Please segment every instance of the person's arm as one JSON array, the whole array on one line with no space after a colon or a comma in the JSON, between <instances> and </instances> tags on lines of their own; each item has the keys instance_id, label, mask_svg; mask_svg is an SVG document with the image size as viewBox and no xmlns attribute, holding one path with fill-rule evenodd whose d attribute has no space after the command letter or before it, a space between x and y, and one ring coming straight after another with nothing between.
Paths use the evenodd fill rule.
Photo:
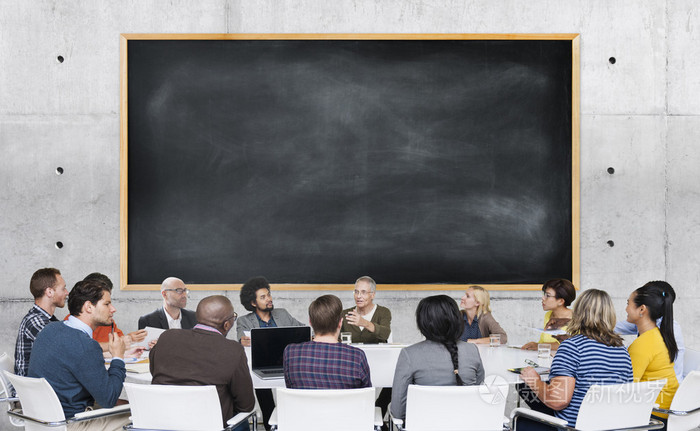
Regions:
<instances>
[{"instance_id":1,"label":"person's arm","mask_svg":"<svg viewBox=\"0 0 700 431\"><path fill-rule=\"evenodd\" d=\"M637 326L633 323L629 322L625 320L617 320L614 330L617 333L623 335L635 335L639 332Z\"/></svg>"},{"instance_id":2,"label":"person's arm","mask_svg":"<svg viewBox=\"0 0 700 431\"><path fill-rule=\"evenodd\" d=\"M366 327L367 330L374 333L376 338L381 342L386 342L388 339L391 332L391 320L392 318L390 310L388 308L382 307L382 309L378 309L375 315L376 317L375 322L370 322L372 329Z\"/></svg>"},{"instance_id":3,"label":"person's arm","mask_svg":"<svg viewBox=\"0 0 700 431\"><path fill-rule=\"evenodd\" d=\"M643 376L652 358L650 354L651 346L646 346L637 339L628 348L628 352L630 356L632 364L634 381L639 382Z\"/></svg>"},{"instance_id":4,"label":"person's arm","mask_svg":"<svg viewBox=\"0 0 700 431\"><path fill-rule=\"evenodd\" d=\"M572 400L575 384L575 378L567 376L559 376L551 378L548 384L542 381L540 375L531 367L527 367L522 370L520 376L523 381L527 384L541 401L547 406L558 411L567 407Z\"/></svg>"},{"instance_id":5,"label":"person's arm","mask_svg":"<svg viewBox=\"0 0 700 431\"><path fill-rule=\"evenodd\" d=\"M476 344L486 344L490 343L490 335L495 334L499 334L501 344L507 344L507 335L505 331L495 319L491 313L484 313L479 320L479 327L483 337L476 339L469 339L468 342Z\"/></svg>"},{"instance_id":6,"label":"person's arm","mask_svg":"<svg viewBox=\"0 0 700 431\"><path fill-rule=\"evenodd\" d=\"M251 324L252 319L248 319L250 315L240 317L236 322L237 339L243 346L248 347L251 343L250 336L245 336L244 331L250 331L253 325ZM255 318L253 315L253 319Z\"/></svg>"},{"instance_id":7,"label":"person's arm","mask_svg":"<svg viewBox=\"0 0 700 431\"><path fill-rule=\"evenodd\" d=\"M359 362L360 370L360 388L372 387L370 368L367 360L364 351L360 351L361 357Z\"/></svg>"},{"instance_id":8,"label":"person's arm","mask_svg":"<svg viewBox=\"0 0 700 431\"><path fill-rule=\"evenodd\" d=\"M403 419L405 418L406 404L408 386L413 382L413 378L411 368L412 368L410 359L405 349L403 349L398 358L393 380L392 389L391 413L393 417Z\"/></svg>"},{"instance_id":9,"label":"person's arm","mask_svg":"<svg viewBox=\"0 0 700 431\"><path fill-rule=\"evenodd\" d=\"M95 343L83 349L79 349L80 364L77 364L72 371L76 378L80 383L86 389L99 405L106 408L110 408L115 406L122 390L123 384L126 374L125 365L123 360L116 359L112 360L109 369L105 371L104 364L104 360L101 351ZM123 340L117 336L110 343L110 352L114 358L123 358L124 352ZM94 343L94 339L89 342Z\"/></svg>"},{"instance_id":10,"label":"person's arm","mask_svg":"<svg viewBox=\"0 0 700 431\"><path fill-rule=\"evenodd\" d=\"M247 358L243 349L240 349L238 353L237 365L235 369L231 380L228 386L233 400L233 404L235 412L247 412L252 411L255 407L255 398L252 380L247 362Z\"/></svg>"},{"instance_id":11,"label":"person's arm","mask_svg":"<svg viewBox=\"0 0 700 431\"><path fill-rule=\"evenodd\" d=\"M138 320L138 329L141 330L145 328L146 328L147 324L146 317L148 316L140 316Z\"/></svg>"}]
</instances>

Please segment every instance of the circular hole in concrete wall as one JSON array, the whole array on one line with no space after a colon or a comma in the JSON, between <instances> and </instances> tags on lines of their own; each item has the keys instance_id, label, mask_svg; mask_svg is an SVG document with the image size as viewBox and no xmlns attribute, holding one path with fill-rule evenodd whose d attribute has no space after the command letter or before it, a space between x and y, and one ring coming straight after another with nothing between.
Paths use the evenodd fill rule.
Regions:
<instances>
[{"instance_id":1,"label":"circular hole in concrete wall","mask_svg":"<svg viewBox=\"0 0 700 431\"><path fill-rule=\"evenodd\" d=\"M55 247L58 249L62 249L64 245L63 244L61 241L59 241L55 243Z\"/></svg>"},{"instance_id":2,"label":"circular hole in concrete wall","mask_svg":"<svg viewBox=\"0 0 700 431\"><path fill-rule=\"evenodd\" d=\"M609 167L608 169L607 167L607 172L612 175L613 174L615 173L615 169L613 167Z\"/></svg>"},{"instance_id":3,"label":"circular hole in concrete wall","mask_svg":"<svg viewBox=\"0 0 700 431\"><path fill-rule=\"evenodd\" d=\"M64 173L64 169L61 167L57 167L55 171L56 174L58 175L62 175Z\"/></svg>"},{"instance_id":4,"label":"circular hole in concrete wall","mask_svg":"<svg viewBox=\"0 0 700 431\"><path fill-rule=\"evenodd\" d=\"M616 62L616 58L614 57L610 57L608 61L609 61L610 64L615 64Z\"/></svg>"},{"instance_id":5,"label":"circular hole in concrete wall","mask_svg":"<svg viewBox=\"0 0 700 431\"><path fill-rule=\"evenodd\" d=\"M608 239L607 244L609 247L613 247L615 245L614 242L615 241L609 240Z\"/></svg>"},{"instance_id":6,"label":"circular hole in concrete wall","mask_svg":"<svg viewBox=\"0 0 700 431\"><path fill-rule=\"evenodd\" d=\"M57 58L57 62L59 63L63 63L65 59L64 58L63 56L59 55Z\"/></svg>"}]
</instances>

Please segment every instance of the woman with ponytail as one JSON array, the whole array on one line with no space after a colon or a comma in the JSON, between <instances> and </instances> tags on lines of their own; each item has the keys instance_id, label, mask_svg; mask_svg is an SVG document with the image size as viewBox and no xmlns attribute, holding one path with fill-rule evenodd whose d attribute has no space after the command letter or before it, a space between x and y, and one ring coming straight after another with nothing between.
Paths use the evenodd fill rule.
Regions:
<instances>
[{"instance_id":1,"label":"woman with ponytail","mask_svg":"<svg viewBox=\"0 0 700 431\"><path fill-rule=\"evenodd\" d=\"M405 418L407 392L409 384L444 386L453 385L472 385L481 384L484 379L484 368L476 345L459 340L465 327L457 303L447 295L437 295L424 298L420 301L416 310L416 320L418 328L426 340L405 348L401 352L398 359L394 376L391 409L392 415L396 418Z\"/></svg>"},{"instance_id":2,"label":"woman with ponytail","mask_svg":"<svg viewBox=\"0 0 700 431\"><path fill-rule=\"evenodd\" d=\"M673 321L673 299L672 295L667 294L665 289L654 282L650 282L632 292L627 302L627 321L636 325L640 336L628 347L632 363L635 381L651 381L667 378L667 382L656 401L662 409L668 409L679 385L675 374L673 361L679 350L674 336ZM656 321L661 318L660 327L656 327ZM658 414L660 418L665 419L667 415Z\"/></svg>"}]
</instances>

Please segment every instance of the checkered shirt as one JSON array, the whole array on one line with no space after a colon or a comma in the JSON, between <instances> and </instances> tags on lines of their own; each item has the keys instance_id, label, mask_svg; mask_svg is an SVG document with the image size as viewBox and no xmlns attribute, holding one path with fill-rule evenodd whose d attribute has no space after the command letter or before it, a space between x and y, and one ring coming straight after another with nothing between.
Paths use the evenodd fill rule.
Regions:
<instances>
[{"instance_id":1,"label":"checkered shirt","mask_svg":"<svg viewBox=\"0 0 700 431\"><path fill-rule=\"evenodd\" d=\"M28 371L31 351L35 340L40 331L51 321L59 321L56 317L49 314L36 304L34 304L20 324L16 341L15 356L15 374L22 376L26 376Z\"/></svg>"},{"instance_id":2,"label":"checkered shirt","mask_svg":"<svg viewBox=\"0 0 700 431\"><path fill-rule=\"evenodd\" d=\"M289 345L285 348L283 362L286 387L300 389L343 389L371 387L370 370L365 354L361 349L340 343L310 342Z\"/></svg>"}]
</instances>

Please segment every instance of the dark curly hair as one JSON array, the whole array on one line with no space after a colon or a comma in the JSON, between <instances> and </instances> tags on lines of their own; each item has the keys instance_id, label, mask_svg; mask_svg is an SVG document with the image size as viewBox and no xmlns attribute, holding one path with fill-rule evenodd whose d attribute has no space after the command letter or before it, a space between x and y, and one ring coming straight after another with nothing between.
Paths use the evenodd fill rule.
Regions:
<instances>
[{"instance_id":1,"label":"dark curly hair","mask_svg":"<svg viewBox=\"0 0 700 431\"><path fill-rule=\"evenodd\" d=\"M243 307L247 310L252 312L256 309L250 303L256 300L256 292L260 289L265 289L270 290L270 285L266 278L261 276L251 278L245 282L241 288L240 293L240 300Z\"/></svg>"}]
</instances>

